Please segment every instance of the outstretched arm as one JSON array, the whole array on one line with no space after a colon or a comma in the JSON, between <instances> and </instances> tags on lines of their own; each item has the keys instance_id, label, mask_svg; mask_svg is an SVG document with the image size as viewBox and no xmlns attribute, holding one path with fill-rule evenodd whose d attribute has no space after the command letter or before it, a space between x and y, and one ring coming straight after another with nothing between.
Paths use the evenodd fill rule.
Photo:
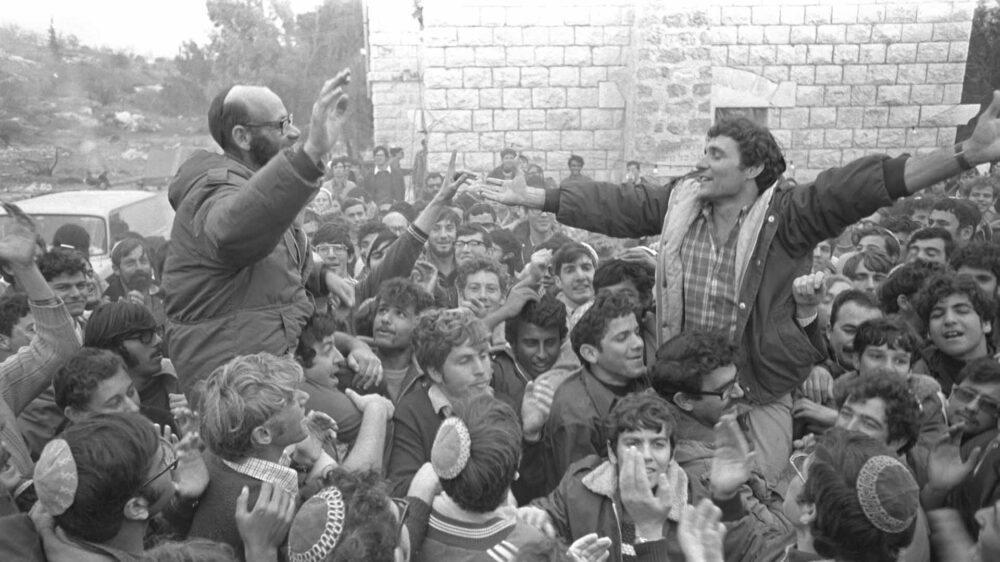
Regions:
<instances>
[{"instance_id":1,"label":"outstretched arm","mask_svg":"<svg viewBox=\"0 0 1000 562\"><path fill-rule=\"evenodd\" d=\"M909 193L914 193L960 173L971 166L1000 160L1000 91L994 91L991 104L979 117L972 136L958 145L944 147L930 154L912 157L905 163L904 180Z\"/></svg>"}]
</instances>

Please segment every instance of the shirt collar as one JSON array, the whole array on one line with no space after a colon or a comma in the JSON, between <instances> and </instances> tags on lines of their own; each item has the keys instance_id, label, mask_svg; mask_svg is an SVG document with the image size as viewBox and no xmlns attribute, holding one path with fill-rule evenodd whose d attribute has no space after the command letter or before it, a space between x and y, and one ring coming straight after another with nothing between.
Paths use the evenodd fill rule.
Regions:
<instances>
[{"instance_id":1,"label":"shirt collar","mask_svg":"<svg viewBox=\"0 0 1000 562\"><path fill-rule=\"evenodd\" d=\"M428 388L428 397L431 403L433 409L436 414L446 417L451 415L452 411L452 404L438 384L434 383Z\"/></svg>"},{"instance_id":2,"label":"shirt collar","mask_svg":"<svg viewBox=\"0 0 1000 562\"><path fill-rule=\"evenodd\" d=\"M253 457L248 457L238 462L233 462L223 459L223 463L234 471L264 482L270 482L276 484L286 491L293 494L298 494L298 476L296 471L285 465ZM282 456L283 463L288 456Z\"/></svg>"},{"instance_id":3,"label":"shirt collar","mask_svg":"<svg viewBox=\"0 0 1000 562\"><path fill-rule=\"evenodd\" d=\"M376 166L375 171L376 174L380 172L384 172L391 173L391 165L387 164L387 165L380 167Z\"/></svg>"}]
</instances>

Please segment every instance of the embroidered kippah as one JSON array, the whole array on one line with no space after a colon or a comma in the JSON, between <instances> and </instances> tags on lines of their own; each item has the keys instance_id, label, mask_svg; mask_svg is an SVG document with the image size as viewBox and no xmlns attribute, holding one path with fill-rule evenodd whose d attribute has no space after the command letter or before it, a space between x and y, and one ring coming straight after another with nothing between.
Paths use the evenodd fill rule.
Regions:
<instances>
[{"instance_id":1,"label":"embroidered kippah","mask_svg":"<svg viewBox=\"0 0 1000 562\"><path fill-rule=\"evenodd\" d=\"M900 533L907 529L916 518L919 507L919 489L908 468L896 459L886 455L879 455L868 459L859 472L856 487L859 503L866 517L873 526L886 533Z\"/></svg>"},{"instance_id":2,"label":"embroidered kippah","mask_svg":"<svg viewBox=\"0 0 1000 562\"><path fill-rule=\"evenodd\" d=\"M288 558L290 562L322 562L336 547L343 530L345 510L342 494L338 488L332 486L323 489L304 503L295 516L288 536Z\"/></svg>"},{"instance_id":3,"label":"embroidered kippah","mask_svg":"<svg viewBox=\"0 0 1000 562\"><path fill-rule=\"evenodd\" d=\"M443 479L452 479L458 476L464 469L469 459L471 452L471 441L468 429L464 422L456 417L450 417L443 421L439 428L432 447L431 458L431 464L436 474Z\"/></svg>"},{"instance_id":4,"label":"embroidered kippah","mask_svg":"<svg viewBox=\"0 0 1000 562\"><path fill-rule=\"evenodd\" d=\"M34 469L34 483L39 503L43 506L48 513L54 516L64 513L73 503L78 485L77 467L68 443L62 439L54 439L45 446Z\"/></svg>"}]
</instances>

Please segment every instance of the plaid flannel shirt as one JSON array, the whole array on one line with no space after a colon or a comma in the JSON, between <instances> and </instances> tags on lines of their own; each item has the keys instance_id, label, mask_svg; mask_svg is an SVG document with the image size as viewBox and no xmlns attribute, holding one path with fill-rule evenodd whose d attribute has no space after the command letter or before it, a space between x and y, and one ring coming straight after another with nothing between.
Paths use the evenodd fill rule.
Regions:
<instances>
[{"instance_id":1,"label":"plaid flannel shirt","mask_svg":"<svg viewBox=\"0 0 1000 562\"><path fill-rule=\"evenodd\" d=\"M681 255L684 266L684 330L724 330L732 341L735 337L737 324L736 251L740 230L748 209L741 210L737 223L721 246L716 243L711 205L704 205L697 219L691 225L682 242Z\"/></svg>"}]
</instances>

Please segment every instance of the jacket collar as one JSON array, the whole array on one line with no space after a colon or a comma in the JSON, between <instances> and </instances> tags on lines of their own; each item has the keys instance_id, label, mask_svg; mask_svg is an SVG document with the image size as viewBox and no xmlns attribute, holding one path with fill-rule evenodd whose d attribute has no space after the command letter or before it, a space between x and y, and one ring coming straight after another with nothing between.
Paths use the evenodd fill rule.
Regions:
<instances>
[{"instance_id":1,"label":"jacket collar","mask_svg":"<svg viewBox=\"0 0 1000 562\"><path fill-rule=\"evenodd\" d=\"M585 488L594 493L605 497L618 503L618 476L617 465L608 460L606 460L584 476L581 481ZM688 478L685 472L675 460L671 460L667 472L668 483L671 490L670 499L671 505L668 518L673 521L679 521L682 509L688 502L689 495L688 486Z\"/></svg>"}]
</instances>

